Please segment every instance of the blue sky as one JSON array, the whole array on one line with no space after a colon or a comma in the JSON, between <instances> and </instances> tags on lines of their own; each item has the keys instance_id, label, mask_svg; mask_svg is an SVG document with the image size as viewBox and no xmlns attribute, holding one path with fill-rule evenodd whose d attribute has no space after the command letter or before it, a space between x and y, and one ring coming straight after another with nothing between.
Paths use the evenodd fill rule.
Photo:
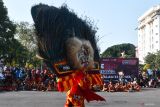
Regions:
<instances>
[{"instance_id":1,"label":"blue sky","mask_svg":"<svg viewBox=\"0 0 160 107\"><path fill-rule=\"evenodd\" d=\"M8 9L8 13L11 20L18 22L23 21L27 21L32 24L33 23L32 18L30 12L31 7L36 4L40 3L44 3L49 5L53 5L58 7L62 5L64 3L66 3L70 9L74 10L74 12L78 14L78 16L82 17L86 16L93 20L95 25L98 27L97 36L99 36L100 40L99 40L98 44L101 50L101 53L106 49L111 46L124 43L131 43L137 46L137 30L134 30L138 27L138 23L137 19L146 11L153 6L156 5L160 4L160 0L3 0L5 5Z\"/></svg>"}]
</instances>

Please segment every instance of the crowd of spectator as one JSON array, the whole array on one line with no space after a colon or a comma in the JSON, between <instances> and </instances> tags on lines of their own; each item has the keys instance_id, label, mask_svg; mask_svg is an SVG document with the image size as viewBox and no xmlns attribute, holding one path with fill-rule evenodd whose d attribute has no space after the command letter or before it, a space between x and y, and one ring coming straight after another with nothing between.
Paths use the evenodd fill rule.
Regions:
<instances>
[{"instance_id":1,"label":"crowd of spectator","mask_svg":"<svg viewBox=\"0 0 160 107\"><path fill-rule=\"evenodd\" d=\"M132 82L122 83L123 82L112 83L111 81L107 84L108 83L104 83L102 91L113 92L132 92L135 91L133 92L137 91L136 92L141 90L141 87L136 83Z\"/></svg>"},{"instance_id":2,"label":"crowd of spectator","mask_svg":"<svg viewBox=\"0 0 160 107\"><path fill-rule=\"evenodd\" d=\"M42 91L51 90L56 90L56 76L47 69L39 70L41 69L32 69L17 67L9 67L5 66L2 68L1 66L0 71L0 90L38 90Z\"/></svg>"},{"instance_id":3,"label":"crowd of spectator","mask_svg":"<svg viewBox=\"0 0 160 107\"><path fill-rule=\"evenodd\" d=\"M31 68L33 69L18 67L8 67L0 64L0 91L3 90L35 90L44 91L57 90L56 83L56 79L57 79L56 75L51 72L50 71L47 67L44 69L38 69ZM145 70L147 71L140 71L138 77L139 78L135 78L131 79L133 81L127 81L123 78L119 78L119 81L114 82L112 81L104 82L104 85L100 88L97 89L101 89L101 91L114 92L126 92L139 91L144 87L155 88L160 87L160 70L156 69L152 70L150 69ZM97 87L92 87L96 89Z\"/></svg>"},{"instance_id":4,"label":"crowd of spectator","mask_svg":"<svg viewBox=\"0 0 160 107\"><path fill-rule=\"evenodd\" d=\"M138 82L141 87L149 87L153 88L160 87L160 70L156 68L155 69L151 70L153 69L148 69L145 71L140 71L139 74Z\"/></svg>"},{"instance_id":5,"label":"crowd of spectator","mask_svg":"<svg viewBox=\"0 0 160 107\"><path fill-rule=\"evenodd\" d=\"M110 80L110 81L104 83L102 90L102 91L113 92L136 92L141 90L141 88L156 88L160 87L160 70L156 68L157 69L151 70L153 69L148 69L144 71L139 71L139 74L137 78L135 77L130 79L130 81L126 81L128 80L122 77L123 78L119 78L119 80L115 82L115 81Z\"/></svg>"}]
</instances>

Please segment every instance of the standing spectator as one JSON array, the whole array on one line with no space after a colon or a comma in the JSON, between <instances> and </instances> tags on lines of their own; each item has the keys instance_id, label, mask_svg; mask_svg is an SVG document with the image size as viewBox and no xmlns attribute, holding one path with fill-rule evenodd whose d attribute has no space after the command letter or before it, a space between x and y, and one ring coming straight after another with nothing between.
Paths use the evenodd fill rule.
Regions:
<instances>
[{"instance_id":1,"label":"standing spectator","mask_svg":"<svg viewBox=\"0 0 160 107\"><path fill-rule=\"evenodd\" d=\"M144 80L142 75L142 71L140 71L138 77L138 81L137 81L140 86L142 87L146 86L144 84Z\"/></svg>"},{"instance_id":2,"label":"standing spectator","mask_svg":"<svg viewBox=\"0 0 160 107\"><path fill-rule=\"evenodd\" d=\"M7 67L4 72L5 80L4 82L6 87L6 90L12 90L12 81L13 83L12 79L12 75L10 70L9 67Z\"/></svg>"},{"instance_id":3,"label":"standing spectator","mask_svg":"<svg viewBox=\"0 0 160 107\"><path fill-rule=\"evenodd\" d=\"M157 87L160 87L160 71L157 67L155 70L156 70L157 82Z\"/></svg>"},{"instance_id":4,"label":"standing spectator","mask_svg":"<svg viewBox=\"0 0 160 107\"><path fill-rule=\"evenodd\" d=\"M22 78L22 70L20 68L16 68L15 75L16 73L16 83L17 87L16 85L16 90L20 90L21 86Z\"/></svg>"},{"instance_id":5,"label":"standing spectator","mask_svg":"<svg viewBox=\"0 0 160 107\"><path fill-rule=\"evenodd\" d=\"M3 70L3 64L1 60L0 61L0 79L4 79Z\"/></svg>"},{"instance_id":6,"label":"standing spectator","mask_svg":"<svg viewBox=\"0 0 160 107\"><path fill-rule=\"evenodd\" d=\"M159 79L160 79L160 71L157 67L156 69L156 74Z\"/></svg>"},{"instance_id":7,"label":"standing spectator","mask_svg":"<svg viewBox=\"0 0 160 107\"><path fill-rule=\"evenodd\" d=\"M26 73L27 71L27 79L31 80L32 78L32 74L31 69L27 68Z\"/></svg>"},{"instance_id":8,"label":"standing spectator","mask_svg":"<svg viewBox=\"0 0 160 107\"><path fill-rule=\"evenodd\" d=\"M151 69L147 69L148 79L150 80L152 78L153 72Z\"/></svg>"},{"instance_id":9,"label":"standing spectator","mask_svg":"<svg viewBox=\"0 0 160 107\"><path fill-rule=\"evenodd\" d=\"M152 80L152 84L153 88L156 88L157 82L158 84L157 73L158 69L156 67L153 71Z\"/></svg>"}]
</instances>

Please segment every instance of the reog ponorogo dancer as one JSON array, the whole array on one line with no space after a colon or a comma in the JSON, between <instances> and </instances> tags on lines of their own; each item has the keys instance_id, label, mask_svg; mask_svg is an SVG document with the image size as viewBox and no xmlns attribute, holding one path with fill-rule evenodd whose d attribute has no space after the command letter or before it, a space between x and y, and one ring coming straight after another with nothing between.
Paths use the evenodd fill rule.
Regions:
<instances>
[{"instance_id":1,"label":"reog ponorogo dancer","mask_svg":"<svg viewBox=\"0 0 160 107\"><path fill-rule=\"evenodd\" d=\"M31 12L35 25L36 31L38 50L39 55L44 61L51 70L57 75L58 79L57 84L58 90L62 92L66 91L67 93L65 107L84 107L84 100L91 101L95 100L100 101L105 101L105 99L92 91L91 88L94 85L99 84L103 84L99 72L99 54L96 42L95 37L96 30L92 26L92 25L85 20L78 18L76 14L72 12L65 6L59 8L42 4L32 6Z\"/></svg>"}]
</instances>

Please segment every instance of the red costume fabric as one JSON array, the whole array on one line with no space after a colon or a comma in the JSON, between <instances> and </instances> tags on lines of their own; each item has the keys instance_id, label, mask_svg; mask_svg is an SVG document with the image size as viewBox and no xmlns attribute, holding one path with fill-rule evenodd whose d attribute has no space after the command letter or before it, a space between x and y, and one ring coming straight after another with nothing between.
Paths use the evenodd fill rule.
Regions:
<instances>
[{"instance_id":1,"label":"red costume fabric","mask_svg":"<svg viewBox=\"0 0 160 107\"><path fill-rule=\"evenodd\" d=\"M87 78L87 74L84 74L84 71L80 71L76 72L75 76L74 80L75 78L75 83L67 93L66 102L65 107L70 107L71 104L74 107L84 107L84 101L86 98L87 102L95 100L98 101L104 101L106 100L102 97L93 92L90 88L90 84L91 86L89 79Z\"/></svg>"}]
</instances>

